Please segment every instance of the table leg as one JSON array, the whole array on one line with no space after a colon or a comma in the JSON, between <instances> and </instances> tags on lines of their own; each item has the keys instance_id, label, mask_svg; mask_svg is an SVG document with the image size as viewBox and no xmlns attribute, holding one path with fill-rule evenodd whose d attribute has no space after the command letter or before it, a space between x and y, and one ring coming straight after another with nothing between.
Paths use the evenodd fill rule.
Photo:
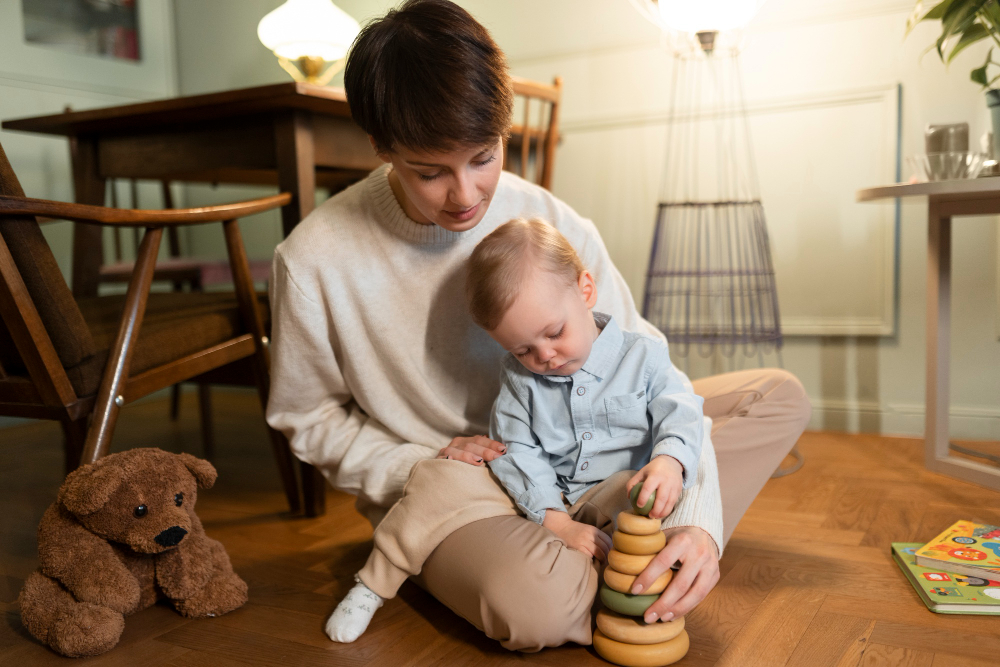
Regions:
<instances>
[{"instance_id":1,"label":"table leg","mask_svg":"<svg viewBox=\"0 0 1000 667\"><path fill-rule=\"evenodd\" d=\"M925 465L931 469L939 469L937 461L949 457L949 400L950 321L951 239L951 217L943 214L932 202L929 206L928 221L929 225L927 279L927 331L925 453Z\"/></svg>"},{"instance_id":2,"label":"table leg","mask_svg":"<svg viewBox=\"0 0 1000 667\"><path fill-rule=\"evenodd\" d=\"M315 156L311 116L305 111L293 111L278 117L275 127L276 152L279 189L292 194L292 201L281 209L283 232L286 237L303 218L315 208Z\"/></svg>"},{"instance_id":3,"label":"table leg","mask_svg":"<svg viewBox=\"0 0 1000 667\"><path fill-rule=\"evenodd\" d=\"M99 273L103 260L102 226L74 223L73 230L72 288L74 297L96 296L98 291ZM84 136L70 138L70 148L76 203L104 206L105 192L105 179L99 174L96 138Z\"/></svg>"}]
</instances>

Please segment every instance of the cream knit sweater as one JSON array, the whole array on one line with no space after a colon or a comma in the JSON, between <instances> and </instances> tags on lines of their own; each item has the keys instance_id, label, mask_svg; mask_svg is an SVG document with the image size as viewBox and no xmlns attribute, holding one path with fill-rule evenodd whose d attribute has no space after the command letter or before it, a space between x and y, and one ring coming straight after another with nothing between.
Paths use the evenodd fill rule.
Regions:
<instances>
[{"instance_id":1,"label":"cream knit sweater","mask_svg":"<svg viewBox=\"0 0 1000 667\"><path fill-rule=\"evenodd\" d=\"M499 225L514 217L539 217L554 224L574 246L596 279L599 294L596 310L613 315L623 329L663 336L637 313L627 285L611 261L595 226L547 191L504 171L485 217L474 229L454 233L437 226L417 224L407 217L390 190L387 165L315 209L275 251L271 282L272 340L271 392L266 421L286 434L297 457L318 467L336 488L359 496L359 507L375 524L399 497L412 467L420 459L431 458L455 436L487 434L491 406L498 393L502 348L473 323L464 307L464 264L478 241ZM687 490L665 525L695 525L707 530L721 548L722 520L717 471L708 418L696 485Z\"/></svg>"}]
</instances>

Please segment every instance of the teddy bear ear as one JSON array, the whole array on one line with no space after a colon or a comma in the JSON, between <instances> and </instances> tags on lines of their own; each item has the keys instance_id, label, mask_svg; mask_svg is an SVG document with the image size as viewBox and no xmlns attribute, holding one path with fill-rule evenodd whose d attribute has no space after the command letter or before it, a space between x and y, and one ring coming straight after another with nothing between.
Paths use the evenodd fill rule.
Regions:
<instances>
[{"instance_id":1,"label":"teddy bear ear","mask_svg":"<svg viewBox=\"0 0 1000 667\"><path fill-rule=\"evenodd\" d=\"M191 473L194 477L199 487L207 489L213 486L217 478L217 471L211 463L205 460L197 458L187 453L182 453L177 455L182 463Z\"/></svg>"},{"instance_id":2,"label":"teddy bear ear","mask_svg":"<svg viewBox=\"0 0 1000 667\"><path fill-rule=\"evenodd\" d=\"M84 515L91 514L101 509L124 480L122 470L118 467L96 463L83 466L72 472L67 476L59 491L58 500L72 513L76 515Z\"/></svg>"}]
</instances>

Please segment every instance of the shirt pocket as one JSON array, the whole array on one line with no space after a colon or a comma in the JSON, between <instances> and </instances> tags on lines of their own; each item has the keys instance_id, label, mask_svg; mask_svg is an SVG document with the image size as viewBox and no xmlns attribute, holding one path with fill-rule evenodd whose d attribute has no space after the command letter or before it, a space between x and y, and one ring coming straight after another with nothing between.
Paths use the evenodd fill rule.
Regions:
<instances>
[{"instance_id":1,"label":"shirt pocket","mask_svg":"<svg viewBox=\"0 0 1000 667\"><path fill-rule=\"evenodd\" d=\"M624 395L605 398L605 404L608 426L611 437L621 437L628 436L635 437L644 435L648 427L646 409L645 391L639 391Z\"/></svg>"}]
</instances>

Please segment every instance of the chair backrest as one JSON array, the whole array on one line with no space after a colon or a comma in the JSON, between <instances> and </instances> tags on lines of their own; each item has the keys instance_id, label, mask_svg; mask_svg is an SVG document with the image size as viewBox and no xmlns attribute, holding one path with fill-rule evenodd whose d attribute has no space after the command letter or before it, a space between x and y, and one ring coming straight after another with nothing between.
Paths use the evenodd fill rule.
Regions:
<instances>
[{"instance_id":1,"label":"chair backrest","mask_svg":"<svg viewBox=\"0 0 1000 667\"><path fill-rule=\"evenodd\" d=\"M556 77L552 85L545 84L513 76L515 100L514 118L510 136L505 147L504 168L538 184L547 189L551 189L556 144L558 140L558 126L562 81L560 77Z\"/></svg>"},{"instance_id":2,"label":"chair backrest","mask_svg":"<svg viewBox=\"0 0 1000 667\"><path fill-rule=\"evenodd\" d=\"M0 216L0 237L19 275L15 276L1 275L0 279L6 283L19 279L30 297L31 305L37 313L63 368L75 367L95 354L96 346L82 314L35 219L29 216ZM23 197L24 192L0 144L0 194ZM25 369L24 360L18 350L18 346L0 344L0 364L10 372ZM0 342L19 342L11 330L14 323L3 322ZM17 286L7 284L5 292L17 293ZM19 344L25 345L23 337Z\"/></svg>"}]
</instances>

